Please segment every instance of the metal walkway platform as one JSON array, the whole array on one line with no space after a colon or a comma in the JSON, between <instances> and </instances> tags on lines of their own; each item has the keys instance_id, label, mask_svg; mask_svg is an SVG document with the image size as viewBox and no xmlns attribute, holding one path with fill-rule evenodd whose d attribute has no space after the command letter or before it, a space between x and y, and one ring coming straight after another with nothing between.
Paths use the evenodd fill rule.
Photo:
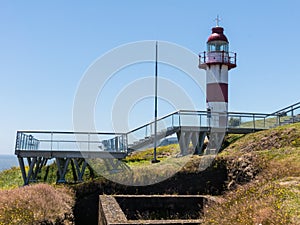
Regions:
<instances>
[{"instance_id":1,"label":"metal walkway platform","mask_svg":"<svg viewBox=\"0 0 300 225\"><path fill-rule=\"evenodd\" d=\"M119 165L112 160L125 158L130 152L152 147L154 140L154 122L151 122L126 133L113 133L71 132L39 131L18 131L16 139L15 153L18 158L24 182L25 185L32 181L36 180L39 172L49 159L55 159L58 169L58 182L64 182L67 169L69 164L75 165L75 172L74 177L81 181L85 169L88 165L85 159L94 158L100 158L105 160L115 167ZM203 111L180 110L165 116L157 120L157 140L173 135L177 136L181 154L185 155L191 143L196 153L201 153L204 140L205 137L211 133L212 128L210 122L211 117L220 115L212 115L211 112ZM227 119L227 125L221 129L227 133L245 134L260 131L281 125L290 122L295 122L299 121L299 116L300 102L284 109L271 114L255 113L243 113L231 112L224 114ZM28 170L24 167L27 160Z\"/></svg>"}]
</instances>

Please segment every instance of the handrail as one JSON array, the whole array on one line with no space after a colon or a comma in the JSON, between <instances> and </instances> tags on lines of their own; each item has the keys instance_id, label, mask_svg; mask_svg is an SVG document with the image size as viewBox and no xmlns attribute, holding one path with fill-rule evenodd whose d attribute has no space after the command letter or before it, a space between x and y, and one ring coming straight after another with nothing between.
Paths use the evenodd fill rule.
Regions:
<instances>
[{"instance_id":1,"label":"handrail","mask_svg":"<svg viewBox=\"0 0 300 225\"><path fill-rule=\"evenodd\" d=\"M179 115L179 116L183 113L189 115L202 115L207 116L208 111L190 110L179 110L168 114L156 120L159 121L160 121L167 118L167 117L175 115ZM268 116L271 114L261 113L251 113L245 112L247 113L235 112L224 112L228 115L227 116L233 115L237 116L248 117L253 118L251 117L257 118L255 117L263 118ZM126 133L127 135L134 132L144 128L154 123L156 121L151 121L151 122L136 128ZM216 112L217 114L220 112Z\"/></svg>"},{"instance_id":2,"label":"handrail","mask_svg":"<svg viewBox=\"0 0 300 225\"><path fill-rule=\"evenodd\" d=\"M229 115L229 114L244 115L254 115L252 114L256 115L267 116L272 114L264 113L258 113L242 112L223 112L226 113ZM186 113L184 112L190 113L188 112L193 113L203 113L207 114L207 111L193 110L179 110L175 112L182 112ZM217 112L215 113L219 113L221 112Z\"/></svg>"},{"instance_id":3,"label":"handrail","mask_svg":"<svg viewBox=\"0 0 300 225\"><path fill-rule=\"evenodd\" d=\"M111 148L112 145L115 151L121 152L127 150L126 139L126 133L100 132L77 132L69 131L71 132L61 131L17 131L17 136L16 140L15 151L32 150L33 148L27 144L27 140L29 137L37 143L35 149L38 150L45 150L47 149L51 151L55 150L64 151L68 151L72 150L77 149L76 145L84 144L83 149L89 151L90 149L90 145L92 145L96 148L102 146ZM77 135L82 135L80 136L77 139ZM47 148L44 148L46 144ZM91 140L91 135L93 137Z\"/></svg>"},{"instance_id":4,"label":"handrail","mask_svg":"<svg viewBox=\"0 0 300 225\"><path fill-rule=\"evenodd\" d=\"M124 133L120 132L116 133L117 132L87 132L79 131L81 132L73 131L45 131L21 130L17 132L24 133L29 133L36 134L40 133L47 134L82 134L101 135L125 135L136 131L150 125L154 123L154 121L151 121L151 122L135 128L134 129ZM157 119L157 121L160 121L164 119L173 115L178 115L182 113L190 113L190 115L198 115L200 114L207 115L207 111L193 110L178 110ZM236 112L229 112L226 114L231 115L235 115L240 116L244 115L245 116L249 115L250 116L254 115L261 116L270 116L274 114L258 113L252 113L244 112L246 113ZM296 105L298 104L293 104Z\"/></svg>"},{"instance_id":5,"label":"handrail","mask_svg":"<svg viewBox=\"0 0 300 225\"><path fill-rule=\"evenodd\" d=\"M285 114L286 113L287 113L296 109L300 108L300 103L300 102L298 102L296 103L291 105L287 107L281 109L270 114L270 115L274 115L284 111L285 111ZM294 108L294 106L297 106L295 105L299 105L298 107ZM286 110L289 109L291 109L287 111L284 110Z\"/></svg>"},{"instance_id":6,"label":"handrail","mask_svg":"<svg viewBox=\"0 0 300 225\"><path fill-rule=\"evenodd\" d=\"M263 116L267 116L271 114L263 113L252 113L244 112L246 113L234 112L228 112L229 115L232 115L230 114L235 115L250 115L248 116L252 115Z\"/></svg>"},{"instance_id":7,"label":"handrail","mask_svg":"<svg viewBox=\"0 0 300 225\"><path fill-rule=\"evenodd\" d=\"M39 131L25 130L21 130L16 132L25 133L40 134L38 133L45 134L84 134L101 135L124 135L127 133L115 132L90 132L78 131L80 132L74 131Z\"/></svg>"},{"instance_id":8,"label":"handrail","mask_svg":"<svg viewBox=\"0 0 300 225\"><path fill-rule=\"evenodd\" d=\"M130 133L132 133L138 130L146 127L156 122L154 121L152 121L148 123L139 127L135 128L132 130L126 133L128 135ZM172 113L168 114L167 115L157 119L157 123L158 122L170 116L172 116L178 114L180 110L178 111L176 111Z\"/></svg>"},{"instance_id":9,"label":"handrail","mask_svg":"<svg viewBox=\"0 0 300 225\"><path fill-rule=\"evenodd\" d=\"M227 123L225 126L230 129L234 128L247 129L267 129L276 126L281 125L280 118L283 115L278 115L277 112L281 112L288 109L288 112L292 111L292 118L293 116L294 110L300 108L300 102L297 103L271 114L263 113L235 112L214 112L191 110L181 110L175 111L157 119L157 123L163 121L164 126L160 131L162 132L169 129L184 126L195 126L210 127L211 123L211 120L219 116L227 116ZM34 139L41 144L51 143L51 150L55 149L54 145L62 143L77 143L88 144L88 149L90 149L90 144L96 147L98 143L106 144L106 143L117 151L126 151L128 145L133 143L128 143L129 135L137 131L143 131L142 129L146 128L146 134L137 134L143 139L154 135L151 130L151 126L156 122L152 121L148 123L127 132L121 132L117 133L113 132L99 132L55 131L17 131L16 145L15 150L30 150L30 147L22 140L26 137L33 137L32 135L36 134L37 138L41 139ZM85 135L77 141L76 135ZM67 145L60 147L59 145L59 149L68 149ZM75 135L73 136L68 136L64 137L63 135ZM149 125L150 127L150 134L148 130ZM95 138L99 138L99 142L95 139ZM45 138L40 135L45 135ZM46 135L51 135L50 138Z\"/></svg>"},{"instance_id":10,"label":"handrail","mask_svg":"<svg viewBox=\"0 0 300 225\"><path fill-rule=\"evenodd\" d=\"M235 52L223 51L213 51L207 52L205 51L198 54L199 58L200 64L204 63L208 63L209 61L209 53L222 53L221 63L222 62L234 64L236 64L236 59L237 54ZM226 59L228 60L225 60Z\"/></svg>"}]
</instances>

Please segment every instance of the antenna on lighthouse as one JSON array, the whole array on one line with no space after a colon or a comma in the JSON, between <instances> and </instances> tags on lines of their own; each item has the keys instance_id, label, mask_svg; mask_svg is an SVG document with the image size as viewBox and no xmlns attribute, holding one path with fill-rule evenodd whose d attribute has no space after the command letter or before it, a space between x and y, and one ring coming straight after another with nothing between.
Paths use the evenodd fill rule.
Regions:
<instances>
[{"instance_id":1,"label":"antenna on lighthouse","mask_svg":"<svg viewBox=\"0 0 300 225\"><path fill-rule=\"evenodd\" d=\"M216 27L219 27L219 23L221 20L221 18L219 16L218 14L215 20L216 22Z\"/></svg>"}]
</instances>

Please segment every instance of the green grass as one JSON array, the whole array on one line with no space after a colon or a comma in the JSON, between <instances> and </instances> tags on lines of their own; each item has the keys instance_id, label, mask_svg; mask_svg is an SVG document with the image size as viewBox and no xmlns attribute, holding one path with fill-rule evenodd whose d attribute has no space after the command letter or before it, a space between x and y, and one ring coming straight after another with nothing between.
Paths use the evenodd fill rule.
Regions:
<instances>
[{"instance_id":1,"label":"green grass","mask_svg":"<svg viewBox=\"0 0 300 225\"><path fill-rule=\"evenodd\" d=\"M267 128L272 128L278 125L279 122L277 117L269 117L271 118L262 119L258 119L254 121L255 123L254 125L253 120L246 122L242 122L239 127L242 128L253 128L255 125L255 128L262 128L260 129ZM281 123L286 120L288 120L292 118L291 116L283 116L285 117L280 117L280 121Z\"/></svg>"},{"instance_id":2,"label":"green grass","mask_svg":"<svg viewBox=\"0 0 300 225\"><path fill-rule=\"evenodd\" d=\"M20 168L18 167L12 167L11 169L5 170L0 172L0 189L9 189L21 186L23 183L23 181Z\"/></svg>"},{"instance_id":3,"label":"green grass","mask_svg":"<svg viewBox=\"0 0 300 225\"><path fill-rule=\"evenodd\" d=\"M171 177L184 168L191 159L192 158L191 154L183 157L179 157L157 158L161 160L160 163L153 163L149 160L142 160L132 161L127 164L129 169L120 171L116 173L105 173L104 176L108 179L114 181L118 183L129 185L146 185L150 184L157 183Z\"/></svg>"},{"instance_id":4,"label":"green grass","mask_svg":"<svg viewBox=\"0 0 300 225\"><path fill-rule=\"evenodd\" d=\"M143 150L134 152L127 156L123 161L127 163L129 163L129 165L137 164L137 162L146 162L147 165L153 158L153 148ZM157 157L159 160L163 160L170 157L173 157L180 153L180 149L178 144L170 144L172 145L158 147L157 150Z\"/></svg>"},{"instance_id":5,"label":"green grass","mask_svg":"<svg viewBox=\"0 0 300 225\"><path fill-rule=\"evenodd\" d=\"M236 190L226 195L223 202L215 205L205 211L205 222L202 224L231 224L235 225L242 224L299 224L299 201L300 193L286 186L278 184L280 182L266 182L258 184L251 183L240 187Z\"/></svg>"},{"instance_id":6,"label":"green grass","mask_svg":"<svg viewBox=\"0 0 300 225\"><path fill-rule=\"evenodd\" d=\"M24 184L20 168L18 167L13 167L10 169L8 169L0 172L0 189L12 189L18 187L25 185ZM42 183L55 184L57 180L57 167L55 163L52 163L42 168L40 173L38 174L37 181L38 183ZM66 176L65 177L67 183L73 183L74 181L71 164L69 164ZM92 179L92 175L89 169L87 168L86 168L84 176L85 181ZM26 172L28 172L28 166L25 167Z\"/></svg>"},{"instance_id":7,"label":"green grass","mask_svg":"<svg viewBox=\"0 0 300 225\"><path fill-rule=\"evenodd\" d=\"M255 160L249 163L261 168L255 179L245 184L237 183L236 189L227 192L223 197L222 203L213 205L206 211L204 224L300 224L300 127L299 123L284 126L269 130L246 135L240 138L227 147L217 158L222 158L230 162L227 166L234 166L238 169L242 170L241 165L244 159L250 159Z\"/></svg>"},{"instance_id":8,"label":"green grass","mask_svg":"<svg viewBox=\"0 0 300 225\"><path fill-rule=\"evenodd\" d=\"M255 128L265 128L274 127L278 122L277 123L277 118L275 117L273 118L261 119L255 120L255 124L253 122L253 120L252 120L248 122L242 122L240 126L242 128L253 128L254 126L255 125Z\"/></svg>"}]
</instances>

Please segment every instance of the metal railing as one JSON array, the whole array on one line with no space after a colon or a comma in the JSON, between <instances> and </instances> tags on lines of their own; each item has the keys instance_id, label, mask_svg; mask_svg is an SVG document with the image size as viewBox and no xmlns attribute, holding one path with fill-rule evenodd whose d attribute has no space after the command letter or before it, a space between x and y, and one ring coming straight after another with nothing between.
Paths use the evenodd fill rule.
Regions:
<instances>
[{"instance_id":1,"label":"metal railing","mask_svg":"<svg viewBox=\"0 0 300 225\"><path fill-rule=\"evenodd\" d=\"M153 139L154 133L154 121L127 132L129 133L112 133L74 132L35 131L17 131L15 151L29 150L50 151L95 151L118 152L127 152L129 146L135 143ZM158 119L157 121L158 135L164 137L173 134L182 127L191 127L208 128L208 131L212 126L212 120L217 117L225 119L225 128L234 132L234 129L241 129L253 131L272 128L283 124L284 121L295 122L300 121L300 103L298 103L271 114L255 113L245 113L233 112L223 113L202 111L182 110L176 111Z\"/></svg>"},{"instance_id":2,"label":"metal railing","mask_svg":"<svg viewBox=\"0 0 300 225\"><path fill-rule=\"evenodd\" d=\"M300 122L300 102L294 104L284 108L272 113L268 116L268 118L272 117L276 117L277 119L277 123L278 125L282 125L290 123Z\"/></svg>"},{"instance_id":3,"label":"metal railing","mask_svg":"<svg viewBox=\"0 0 300 225\"><path fill-rule=\"evenodd\" d=\"M237 128L258 129L268 129L277 125L275 120L269 120L266 118L270 115L269 114L259 113L245 113L233 112L229 112L228 115L228 128Z\"/></svg>"},{"instance_id":4,"label":"metal railing","mask_svg":"<svg viewBox=\"0 0 300 225\"><path fill-rule=\"evenodd\" d=\"M163 136L168 136L169 133L176 131L177 126L179 128L185 126L209 128L213 126L212 120L216 118L222 118L226 121L223 124L223 128L234 130L235 129L255 130L268 129L277 126L277 119L267 118L270 114L256 113L245 113L233 112L225 113L213 112L201 111L183 110L179 110L165 116L157 120L158 131L158 135ZM128 146L144 141L146 139L151 139L154 135L154 121L153 121L135 129L127 133Z\"/></svg>"},{"instance_id":5,"label":"metal railing","mask_svg":"<svg viewBox=\"0 0 300 225\"><path fill-rule=\"evenodd\" d=\"M97 151L120 152L125 152L127 148L126 134L122 133L104 133L82 132L71 132L37 131L18 131L17 134L15 151L29 150L52 151Z\"/></svg>"},{"instance_id":6,"label":"metal railing","mask_svg":"<svg viewBox=\"0 0 300 225\"><path fill-rule=\"evenodd\" d=\"M236 65L236 56L237 54L233 52L218 51L212 52L207 52L203 51L205 52L199 53L199 62L200 64L211 63L218 63L231 64Z\"/></svg>"},{"instance_id":7,"label":"metal railing","mask_svg":"<svg viewBox=\"0 0 300 225\"><path fill-rule=\"evenodd\" d=\"M36 150L39 148L40 141L34 137L32 136L34 135L23 133L25 132L19 132L18 130L16 138L16 149Z\"/></svg>"}]
</instances>

